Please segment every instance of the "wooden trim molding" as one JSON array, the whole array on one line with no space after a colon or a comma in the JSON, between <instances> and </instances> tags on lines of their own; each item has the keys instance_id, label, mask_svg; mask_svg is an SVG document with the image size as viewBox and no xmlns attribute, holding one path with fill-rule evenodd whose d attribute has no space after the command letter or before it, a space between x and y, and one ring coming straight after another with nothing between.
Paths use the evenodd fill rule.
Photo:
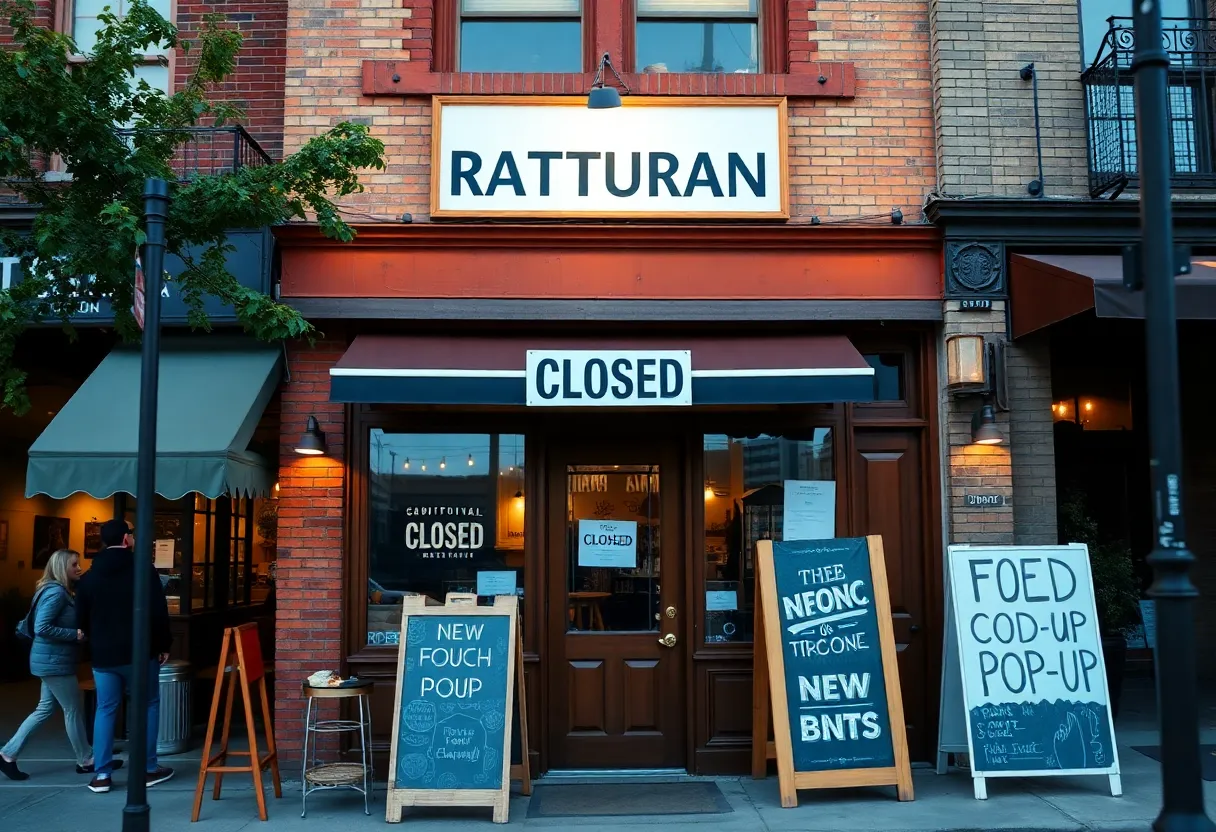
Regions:
<instances>
[{"instance_id":1,"label":"wooden trim molding","mask_svg":"<svg viewBox=\"0 0 1216 832\"><path fill-rule=\"evenodd\" d=\"M768 74L781 75L787 73L790 67L789 54L790 50L788 41L790 4L782 0L768 0L761 4L759 25L762 71Z\"/></svg>"},{"instance_id":2,"label":"wooden trim molding","mask_svg":"<svg viewBox=\"0 0 1216 832\"><path fill-rule=\"evenodd\" d=\"M457 65L457 51L459 20L459 0L433 0L433 21L432 42L433 46L432 67L434 72L455 72Z\"/></svg>"},{"instance_id":3,"label":"wooden trim molding","mask_svg":"<svg viewBox=\"0 0 1216 832\"><path fill-rule=\"evenodd\" d=\"M363 94L371 96L398 95L402 96L455 95L586 95L592 86L595 73L466 73L432 70L420 62L389 60L365 60L363 64ZM769 74L722 74L676 73L655 74L621 73L631 95L647 96L666 95L699 96L783 96L801 98L853 98L856 93L856 71L853 62L813 62L799 65L799 73Z\"/></svg>"},{"instance_id":4,"label":"wooden trim molding","mask_svg":"<svg viewBox=\"0 0 1216 832\"><path fill-rule=\"evenodd\" d=\"M748 250L752 251L841 249L852 251L941 251L941 231L930 225L823 224L797 223L773 224L749 223L711 224L595 224L477 223L355 224L356 237L349 243L339 243L324 236L315 223L296 222L275 226L272 230L279 245L286 248L391 248L404 247L469 249L496 248L524 250L545 249L653 249L702 251L706 249Z\"/></svg>"}]
</instances>

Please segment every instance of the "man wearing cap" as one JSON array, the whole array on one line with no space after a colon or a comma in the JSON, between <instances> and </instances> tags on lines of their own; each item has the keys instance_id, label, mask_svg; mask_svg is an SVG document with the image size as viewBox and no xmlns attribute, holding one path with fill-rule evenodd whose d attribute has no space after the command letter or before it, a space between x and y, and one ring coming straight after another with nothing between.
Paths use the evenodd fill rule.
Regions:
<instances>
[{"instance_id":1,"label":"man wearing cap","mask_svg":"<svg viewBox=\"0 0 1216 832\"><path fill-rule=\"evenodd\" d=\"M104 548L94 558L91 567L78 583L76 603L78 624L91 645L97 702L94 726L95 775L87 788L96 793L110 792L111 772L118 767L113 759L113 743L117 712L132 679L132 648L134 621L134 539L125 520L114 519L102 524L101 537ZM159 577L153 569L147 606L150 612L150 648L148 676L147 759L146 785L152 787L173 777L173 769L159 766L156 753L159 725L159 667L167 658L172 639L167 604Z\"/></svg>"}]
</instances>

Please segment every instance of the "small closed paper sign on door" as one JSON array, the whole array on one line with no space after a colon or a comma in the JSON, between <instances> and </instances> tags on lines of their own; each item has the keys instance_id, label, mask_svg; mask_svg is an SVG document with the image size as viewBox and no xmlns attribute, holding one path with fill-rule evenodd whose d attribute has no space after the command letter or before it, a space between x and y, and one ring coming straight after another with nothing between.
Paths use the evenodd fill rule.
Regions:
<instances>
[{"instance_id":1,"label":"small closed paper sign on door","mask_svg":"<svg viewBox=\"0 0 1216 832\"><path fill-rule=\"evenodd\" d=\"M578 565L584 567L637 568L637 521L588 520L578 520Z\"/></svg>"}]
</instances>

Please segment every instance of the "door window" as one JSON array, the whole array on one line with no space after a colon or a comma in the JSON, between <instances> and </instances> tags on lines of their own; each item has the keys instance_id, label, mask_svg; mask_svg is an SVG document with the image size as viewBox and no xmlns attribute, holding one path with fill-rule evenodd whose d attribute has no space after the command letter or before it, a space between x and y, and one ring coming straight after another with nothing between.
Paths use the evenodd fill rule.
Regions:
<instances>
[{"instance_id":1,"label":"door window","mask_svg":"<svg viewBox=\"0 0 1216 832\"><path fill-rule=\"evenodd\" d=\"M567 632L656 632L659 628L661 558L660 553L660 478L658 465L568 465L567 470Z\"/></svg>"}]
</instances>

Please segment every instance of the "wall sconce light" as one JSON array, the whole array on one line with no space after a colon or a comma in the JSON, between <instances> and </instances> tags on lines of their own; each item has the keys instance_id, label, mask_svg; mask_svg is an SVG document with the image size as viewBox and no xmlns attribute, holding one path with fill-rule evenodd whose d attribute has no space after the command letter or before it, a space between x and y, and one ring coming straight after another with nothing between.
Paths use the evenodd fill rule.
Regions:
<instances>
[{"instance_id":1,"label":"wall sconce light","mask_svg":"<svg viewBox=\"0 0 1216 832\"><path fill-rule=\"evenodd\" d=\"M947 386L953 390L982 390L987 384L985 361L985 343L982 335L955 335L946 338L947 368Z\"/></svg>"},{"instance_id":2,"label":"wall sconce light","mask_svg":"<svg viewBox=\"0 0 1216 832\"><path fill-rule=\"evenodd\" d=\"M996 421L995 407L989 402L985 402L972 417L971 434L973 444L992 445L1002 444L1004 440Z\"/></svg>"},{"instance_id":3,"label":"wall sconce light","mask_svg":"<svg viewBox=\"0 0 1216 832\"><path fill-rule=\"evenodd\" d=\"M606 68L610 71L618 83L625 92L629 92L629 88L611 63L609 53L605 52L601 57L587 100L587 108L592 109L607 109L618 108L622 106L621 95L615 87L607 87L604 83L604 72Z\"/></svg>"},{"instance_id":4,"label":"wall sconce light","mask_svg":"<svg viewBox=\"0 0 1216 832\"><path fill-rule=\"evenodd\" d=\"M707 483L704 490L704 499L707 501L712 500L716 496L714 490L711 485Z\"/></svg>"},{"instance_id":5,"label":"wall sconce light","mask_svg":"<svg viewBox=\"0 0 1216 832\"><path fill-rule=\"evenodd\" d=\"M522 500L524 497L522 490L517 490L513 496L515 500Z\"/></svg>"},{"instance_id":6,"label":"wall sconce light","mask_svg":"<svg viewBox=\"0 0 1216 832\"><path fill-rule=\"evenodd\" d=\"M324 433L320 428L315 416L310 415L307 421L306 430L295 448L296 453L307 456L322 455L326 454L326 442Z\"/></svg>"}]
</instances>

